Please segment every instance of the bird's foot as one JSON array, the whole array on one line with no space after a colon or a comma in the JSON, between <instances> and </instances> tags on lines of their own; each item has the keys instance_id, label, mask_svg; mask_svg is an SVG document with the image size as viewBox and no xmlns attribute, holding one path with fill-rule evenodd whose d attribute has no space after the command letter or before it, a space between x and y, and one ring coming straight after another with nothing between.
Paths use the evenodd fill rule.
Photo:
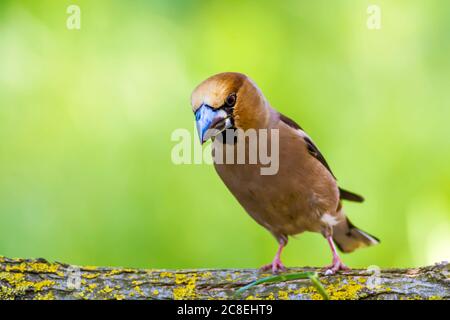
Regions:
<instances>
[{"instance_id":1,"label":"bird's foot","mask_svg":"<svg viewBox=\"0 0 450 320\"><path fill-rule=\"evenodd\" d=\"M283 264L280 259L276 258L275 258L271 264L269 264L265 265L260 268L261 271L267 271L271 270L273 274L274 273L278 273L281 272L286 271L286 267Z\"/></svg>"},{"instance_id":2,"label":"bird's foot","mask_svg":"<svg viewBox=\"0 0 450 320\"><path fill-rule=\"evenodd\" d=\"M325 267L321 270L323 271L325 275L332 275L339 271L347 271L352 270L344 264L340 259L333 259L333 263L332 264Z\"/></svg>"}]
</instances>

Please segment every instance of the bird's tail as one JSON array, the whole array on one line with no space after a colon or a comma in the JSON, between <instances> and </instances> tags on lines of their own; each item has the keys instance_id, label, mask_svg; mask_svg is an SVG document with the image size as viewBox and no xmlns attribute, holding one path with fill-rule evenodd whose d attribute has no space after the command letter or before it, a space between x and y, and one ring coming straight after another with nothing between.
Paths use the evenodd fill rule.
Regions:
<instances>
[{"instance_id":1,"label":"bird's tail","mask_svg":"<svg viewBox=\"0 0 450 320\"><path fill-rule=\"evenodd\" d=\"M361 247L365 247L375 245L381 242L380 240L373 236L361 230L356 227L346 217L346 219L333 227L333 239L339 250L345 253L351 252Z\"/></svg>"}]
</instances>

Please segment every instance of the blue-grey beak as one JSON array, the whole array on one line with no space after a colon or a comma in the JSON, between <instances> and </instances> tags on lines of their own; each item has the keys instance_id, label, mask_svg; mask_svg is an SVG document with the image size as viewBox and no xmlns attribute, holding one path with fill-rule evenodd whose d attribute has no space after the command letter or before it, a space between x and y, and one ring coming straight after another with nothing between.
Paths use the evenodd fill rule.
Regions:
<instances>
[{"instance_id":1,"label":"blue-grey beak","mask_svg":"<svg viewBox=\"0 0 450 320\"><path fill-rule=\"evenodd\" d=\"M197 130L201 144L202 144L208 140L212 137L214 137L226 129L232 127L230 119L228 115L224 110L220 109L216 109L216 110L205 104L202 104L199 109L195 112L196 124Z\"/></svg>"}]
</instances>

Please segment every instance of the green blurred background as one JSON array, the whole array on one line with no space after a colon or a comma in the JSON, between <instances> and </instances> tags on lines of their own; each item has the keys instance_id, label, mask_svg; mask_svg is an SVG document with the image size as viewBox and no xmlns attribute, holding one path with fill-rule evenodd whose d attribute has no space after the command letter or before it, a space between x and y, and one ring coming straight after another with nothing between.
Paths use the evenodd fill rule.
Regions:
<instances>
[{"instance_id":1,"label":"green blurred background","mask_svg":"<svg viewBox=\"0 0 450 320\"><path fill-rule=\"evenodd\" d=\"M177 128L195 129L189 100L192 89L207 76L224 71L240 71L254 79L274 106L300 123L314 139L327 159L342 186L365 196L365 204L346 203L346 211L355 224L380 238L381 245L344 256L344 260L352 267L381 266L417 266L450 259L450 4L447 0L435 1L255 1L2 1L0 5L0 255L15 257L40 257L76 264L169 268L226 267L257 267L272 260L277 245L270 234L251 220L227 190L210 165L174 165L171 160L171 133ZM326 242L319 234L303 234L290 241L283 260L288 266L323 265L330 262L331 255ZM75 3L81 7L81 30L66 29L67 6ZM368 4L380 5L382 30L369 30L366 25Z\"/></svg>"}]
</instances>

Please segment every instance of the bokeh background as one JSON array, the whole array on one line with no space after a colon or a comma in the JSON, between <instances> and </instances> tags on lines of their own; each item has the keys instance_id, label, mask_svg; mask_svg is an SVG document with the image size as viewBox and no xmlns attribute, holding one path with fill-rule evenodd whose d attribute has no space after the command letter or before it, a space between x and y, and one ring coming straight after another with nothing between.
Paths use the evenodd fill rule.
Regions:
<instances>
[{"instance_id":1,"label":"bokeh background","mask_svg":"<svg viewBox=\"0 0 450 320\"><path fill-rule=\"evenodd\" d=\"M355 224L380 238L381 245L343 256L352 267L381 266L417 266L450 259L450 4L447 0L359 1L164 1L25 1L1 0L0 5L0 255L15 257L40 257L74 264L105 265L155 268L254 267L270 262L276 249L276 243L270 234L251 220L221 182L210 165L174 165L171 160L171 133L179 127L195 132L189 96L193 88L206 77L222 71L240 71L254 79L274 106L300 123L313 138L327 159L342 186L365 196L365 204L346 203L347 213ZM290 241L283 260L288 266L325 265L332 257L326 243L319 234L303 234ZM366 25L368 4L378 4L381 9L381 30L369 30ZM81 7L81 30L66 29L67 8L72 3Z\"/></svg>"}]
</instances>

